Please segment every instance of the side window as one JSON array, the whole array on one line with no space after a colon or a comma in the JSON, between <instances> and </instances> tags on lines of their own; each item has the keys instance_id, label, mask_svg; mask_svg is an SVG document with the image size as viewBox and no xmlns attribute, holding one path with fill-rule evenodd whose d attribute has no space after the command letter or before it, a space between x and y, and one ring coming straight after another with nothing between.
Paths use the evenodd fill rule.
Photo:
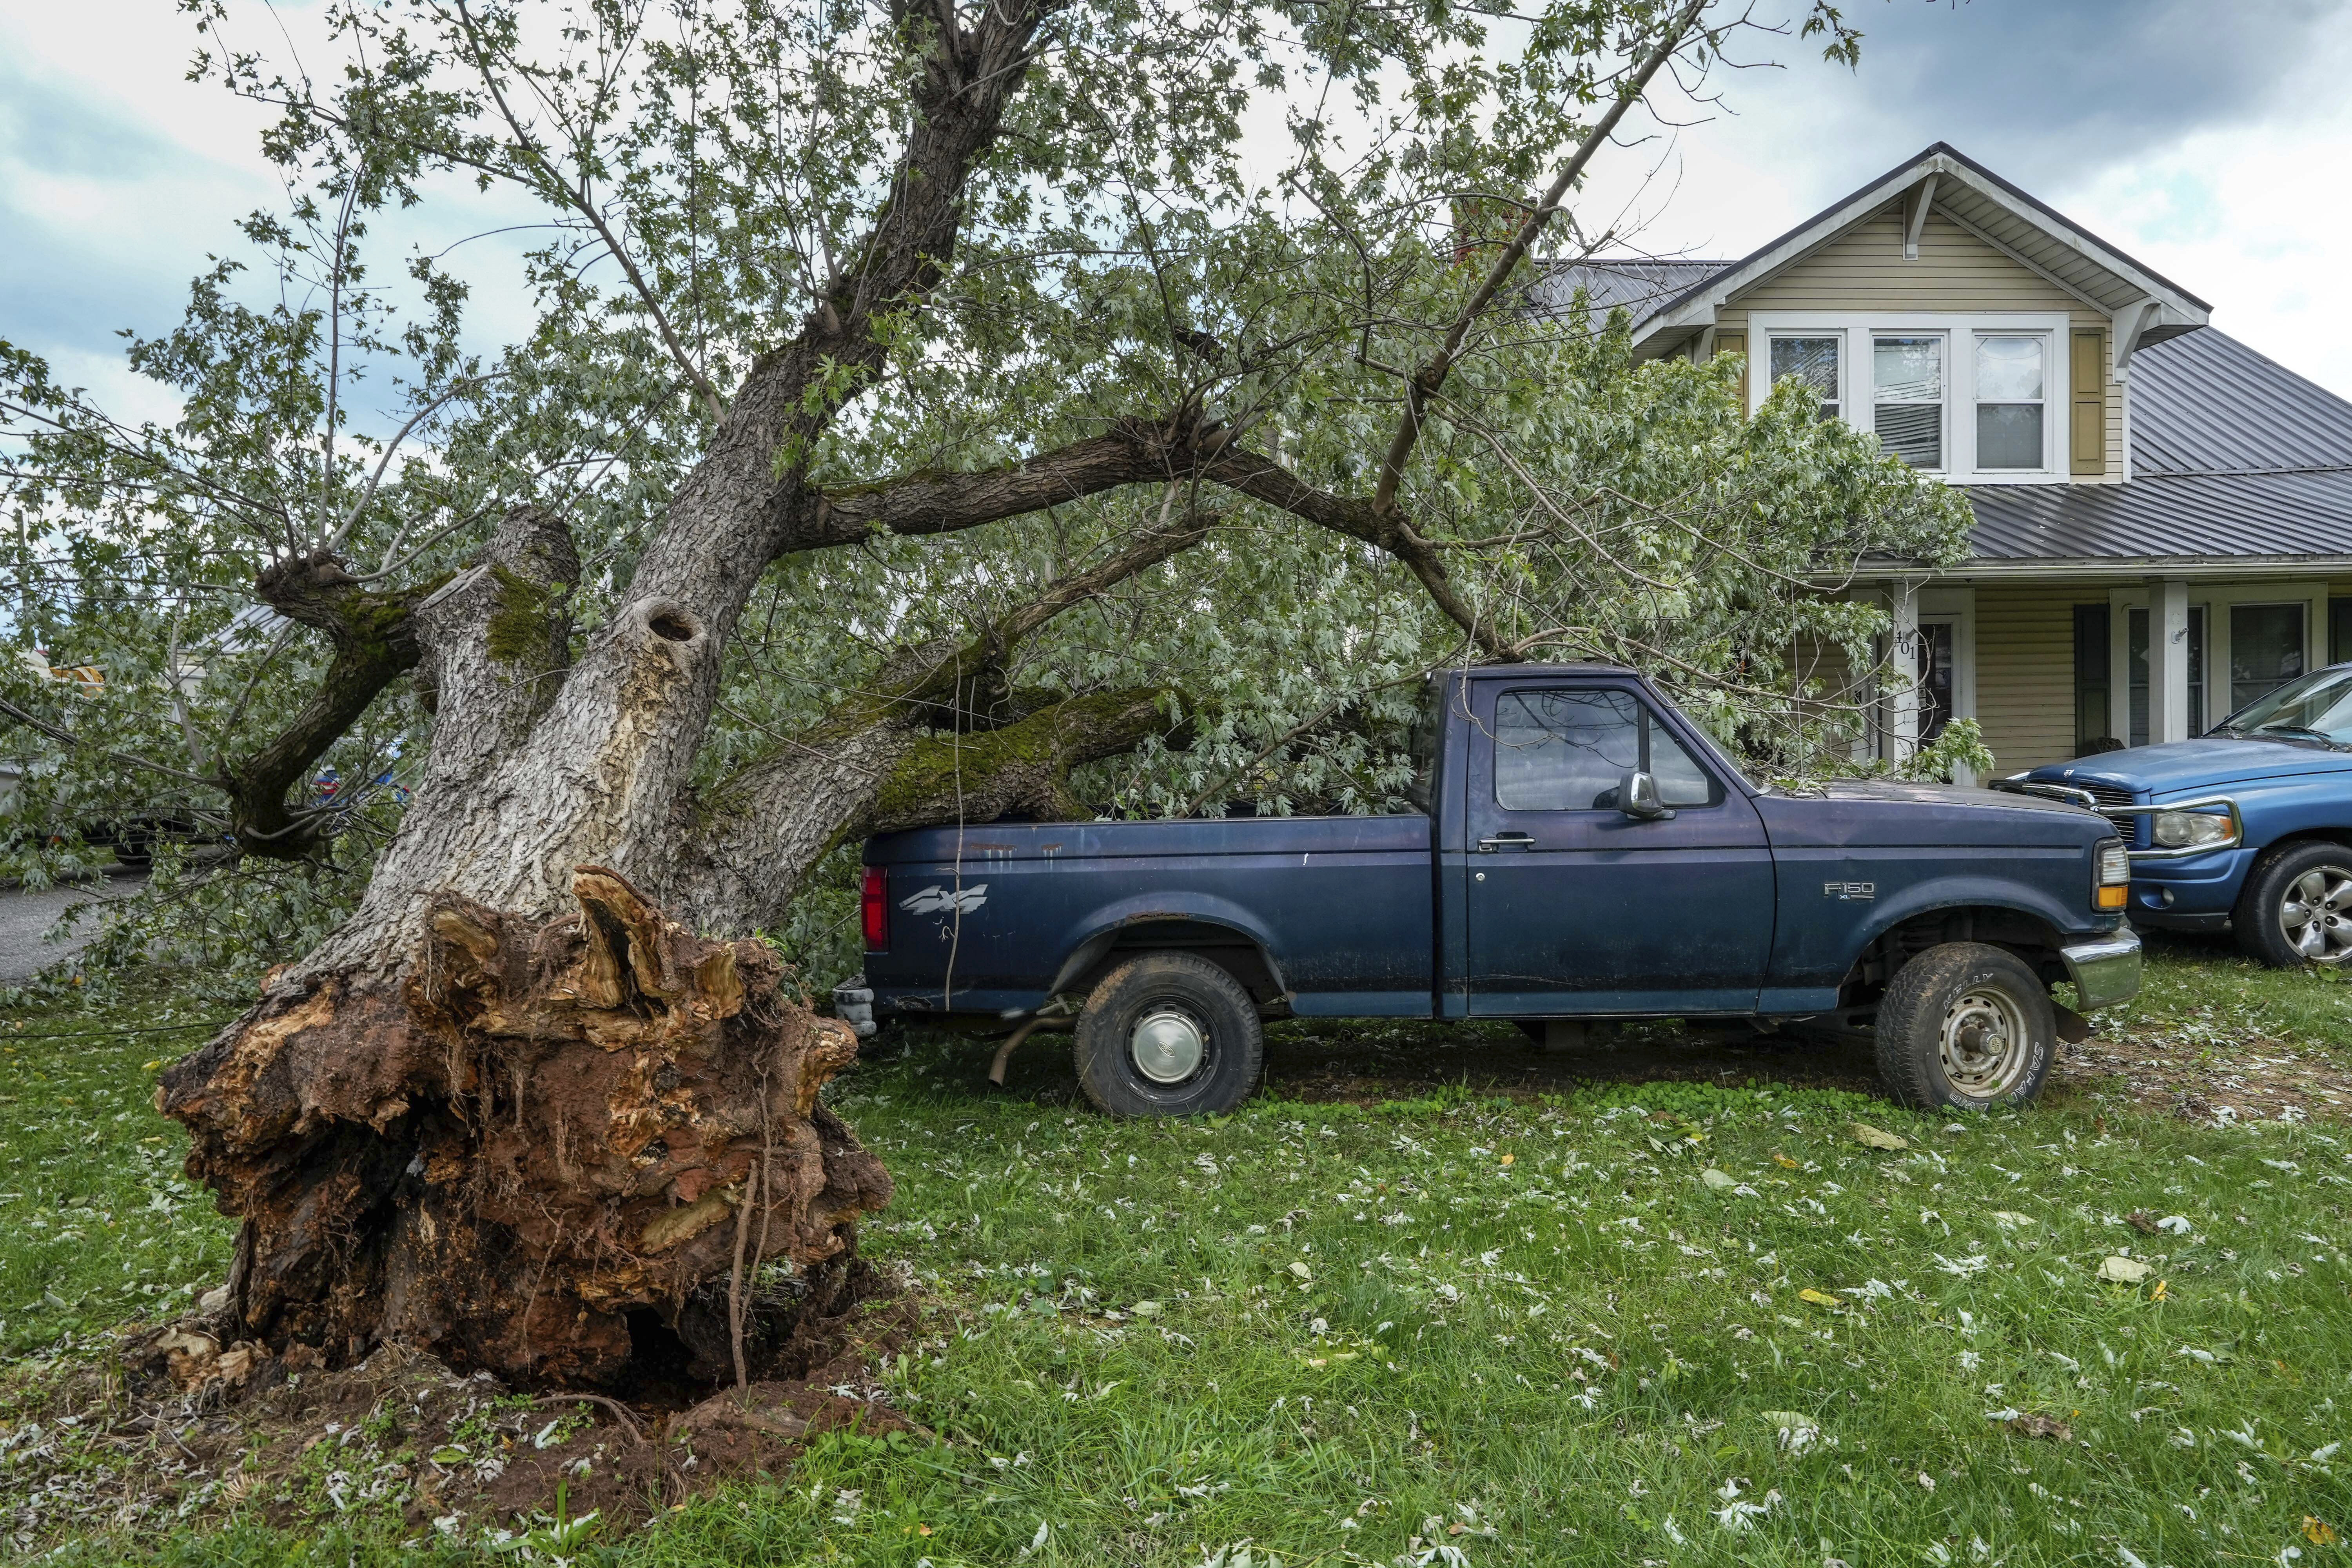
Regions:
<instances>
[{"instance_id":1,"label":"side window","mask_svg":"<svg viewBox=\"0 0 2352 1568\"><path fill-rule=\"evenodd\" d=\"M1497 805L1515 811L1614 810L1622 773L1645 769L1656 779L1664 803L1670 806L1705 806L1717 799L1715 781L1633 695L1618 689L1507 691L1497 700L1495 728L1495 788Z\"/></svg>"}]
</instances>

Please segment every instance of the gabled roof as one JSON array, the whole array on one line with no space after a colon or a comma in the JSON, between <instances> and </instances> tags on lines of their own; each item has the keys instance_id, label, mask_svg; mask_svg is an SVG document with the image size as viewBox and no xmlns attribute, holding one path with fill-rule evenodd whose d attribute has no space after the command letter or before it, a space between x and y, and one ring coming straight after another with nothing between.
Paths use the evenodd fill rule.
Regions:
<instances>
[{"instance_id":1,"label":"gabled roof","mask_svg":"<svg viewBox=\"0 0 2352 1568\"><path fill-rule=\"evenodd\" d=\"M2207 324L2210 305L1944 142L1937 142L1747 257L1683 279L1679 290L1660 300L1623 299L1633 315L1636 348L1650 354L1667 353L1714 322L1716 310L1732 296L1793 265L1895 203L1927 199L1934 210L2107 314L2141 313L2136 342L2148 344ZM1561 306L1578 285L1589 287L1595 302L1644 268L1658 272L1657 284L1667 282L1663 268L1709 265L1601 260L1570 264L1557 268L1536 288Z\"/></svg>"},{"instance_id":2,"label":"gabled roof","mask_svg":"<svg viewBox=\"0 0 2352 1568\"><path fill-rule=\"evenodd\" d=\"M2280 365L2210 327L2139 351L2129 381L2132 477L2124 484L1976 486L1967 492L1976 517L1971 552L1979 561L2025 563L2295 561L2338 563L2352 557L2352 404Z\"/></svg>"}]
</instances>

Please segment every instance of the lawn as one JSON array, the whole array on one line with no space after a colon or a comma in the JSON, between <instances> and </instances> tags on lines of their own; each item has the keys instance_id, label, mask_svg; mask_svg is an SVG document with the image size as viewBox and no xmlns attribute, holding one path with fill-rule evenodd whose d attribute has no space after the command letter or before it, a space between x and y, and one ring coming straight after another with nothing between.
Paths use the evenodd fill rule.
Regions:
<instances>
[{"instance_id":1,"label":"lawn","mask_svg":"<svg viewBox=\"0 0 2352 1568\"><path fill-rule=\"evenodd\" d=\"M1510 1040L1400 1031L1374 1040L1290 1027L1275 1056L1302 1064L1236 1116L1186 1123L1108 1122L1079 1109L1053 1048L1020 1058L1010 1093L982 1093L982 1051L931 1035L888 1039L831 1093L900 1184L864 1245L919 1281L929 1338L880 1372L898 1406L940 1443L826 1438L772 1484L735 1486L574 1557L635 1563L2328 1563L2352 1516L2352 1308L2346 1257L2352 1132L2330 1119L2193 1124L2084 1079L2032 1111L1957 1121L1915 1116L1846 1087L1850 1068L1759 1052L1746 1071L1574 1089ZM184 1018L153 997L26 1013L0 1029L8 1190L0 1302L19 1410L130 1315L164 1312L226 1268L227 1229L175 1174L180 1134L148 1110L152 1065ZM2219 1056L2287 1043L2323 1066L2352 1064L2352 991L2175 950L2116 1036L2183 1040ZM397 1530L354 1515L294 1532L214 1520L82 1540L70 1561L414 1562ZM1682 1048L1651 1036L1615 1054L1674 1074ZM0 1454L0 1515L29 1516L12 1453ZM1903 1150L1867 1147L1856 1123L1902 1138ZM476 1546L431 1540L421 1554L458 1559ZM1383 1065L1350 1080L1351 1052Z\"/></svg>"}]
</instances>

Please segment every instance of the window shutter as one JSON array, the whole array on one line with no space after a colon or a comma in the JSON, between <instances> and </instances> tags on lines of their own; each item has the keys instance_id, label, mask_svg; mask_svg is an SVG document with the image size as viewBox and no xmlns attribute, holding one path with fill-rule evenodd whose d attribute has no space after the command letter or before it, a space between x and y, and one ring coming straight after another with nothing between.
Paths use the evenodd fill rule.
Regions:
<instances>
[{"instance_id":1,"label":"window shutter","mask_svg":"<svg viewBox=\"0 0 2352 1568\"><path fill-rule=\"evenodd\" d=\"M2106 382L2103 331L2092 330L2073 332L2072 386L2071 471L2076 476L2102 476L2106 470L2105 404Z\"/></svg>"},{"instance_id":2,"label":"window shutter","mask_svg":"<svg viewBox=\"0 0 2352 1568\"><path fill-rule=\"evenodd\" d=\"M1736 353L1745 356L1747 341L1745 332L1718 332L1715 336L1714 354ZM1738 388L1743 412L1748 404L1748 383L1747 367L1744 363L1738 377Z\"/></svg>"}]
</instances>

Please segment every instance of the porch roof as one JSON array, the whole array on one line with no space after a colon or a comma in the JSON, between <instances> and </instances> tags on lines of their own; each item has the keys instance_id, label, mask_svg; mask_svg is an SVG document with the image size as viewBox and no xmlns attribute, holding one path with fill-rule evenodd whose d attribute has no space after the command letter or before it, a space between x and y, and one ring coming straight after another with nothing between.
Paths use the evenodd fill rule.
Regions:
<instances>
[{"instance_id":1,"label":"porch roof","mask_svg":"<svg viewBox=\"0 0 2352 1568\"><path fill-rule=\"evenodd\" d=\"M2121 563L2294 562L2314 565L2352 565L2352 405L2209 326L2142 348L2133 360L2128 383L2131 475L2123 485L1978 485L1968 491L1975 516L1971 553L1978 562L2110 566Z\"/></svg>"}]
</instances>

